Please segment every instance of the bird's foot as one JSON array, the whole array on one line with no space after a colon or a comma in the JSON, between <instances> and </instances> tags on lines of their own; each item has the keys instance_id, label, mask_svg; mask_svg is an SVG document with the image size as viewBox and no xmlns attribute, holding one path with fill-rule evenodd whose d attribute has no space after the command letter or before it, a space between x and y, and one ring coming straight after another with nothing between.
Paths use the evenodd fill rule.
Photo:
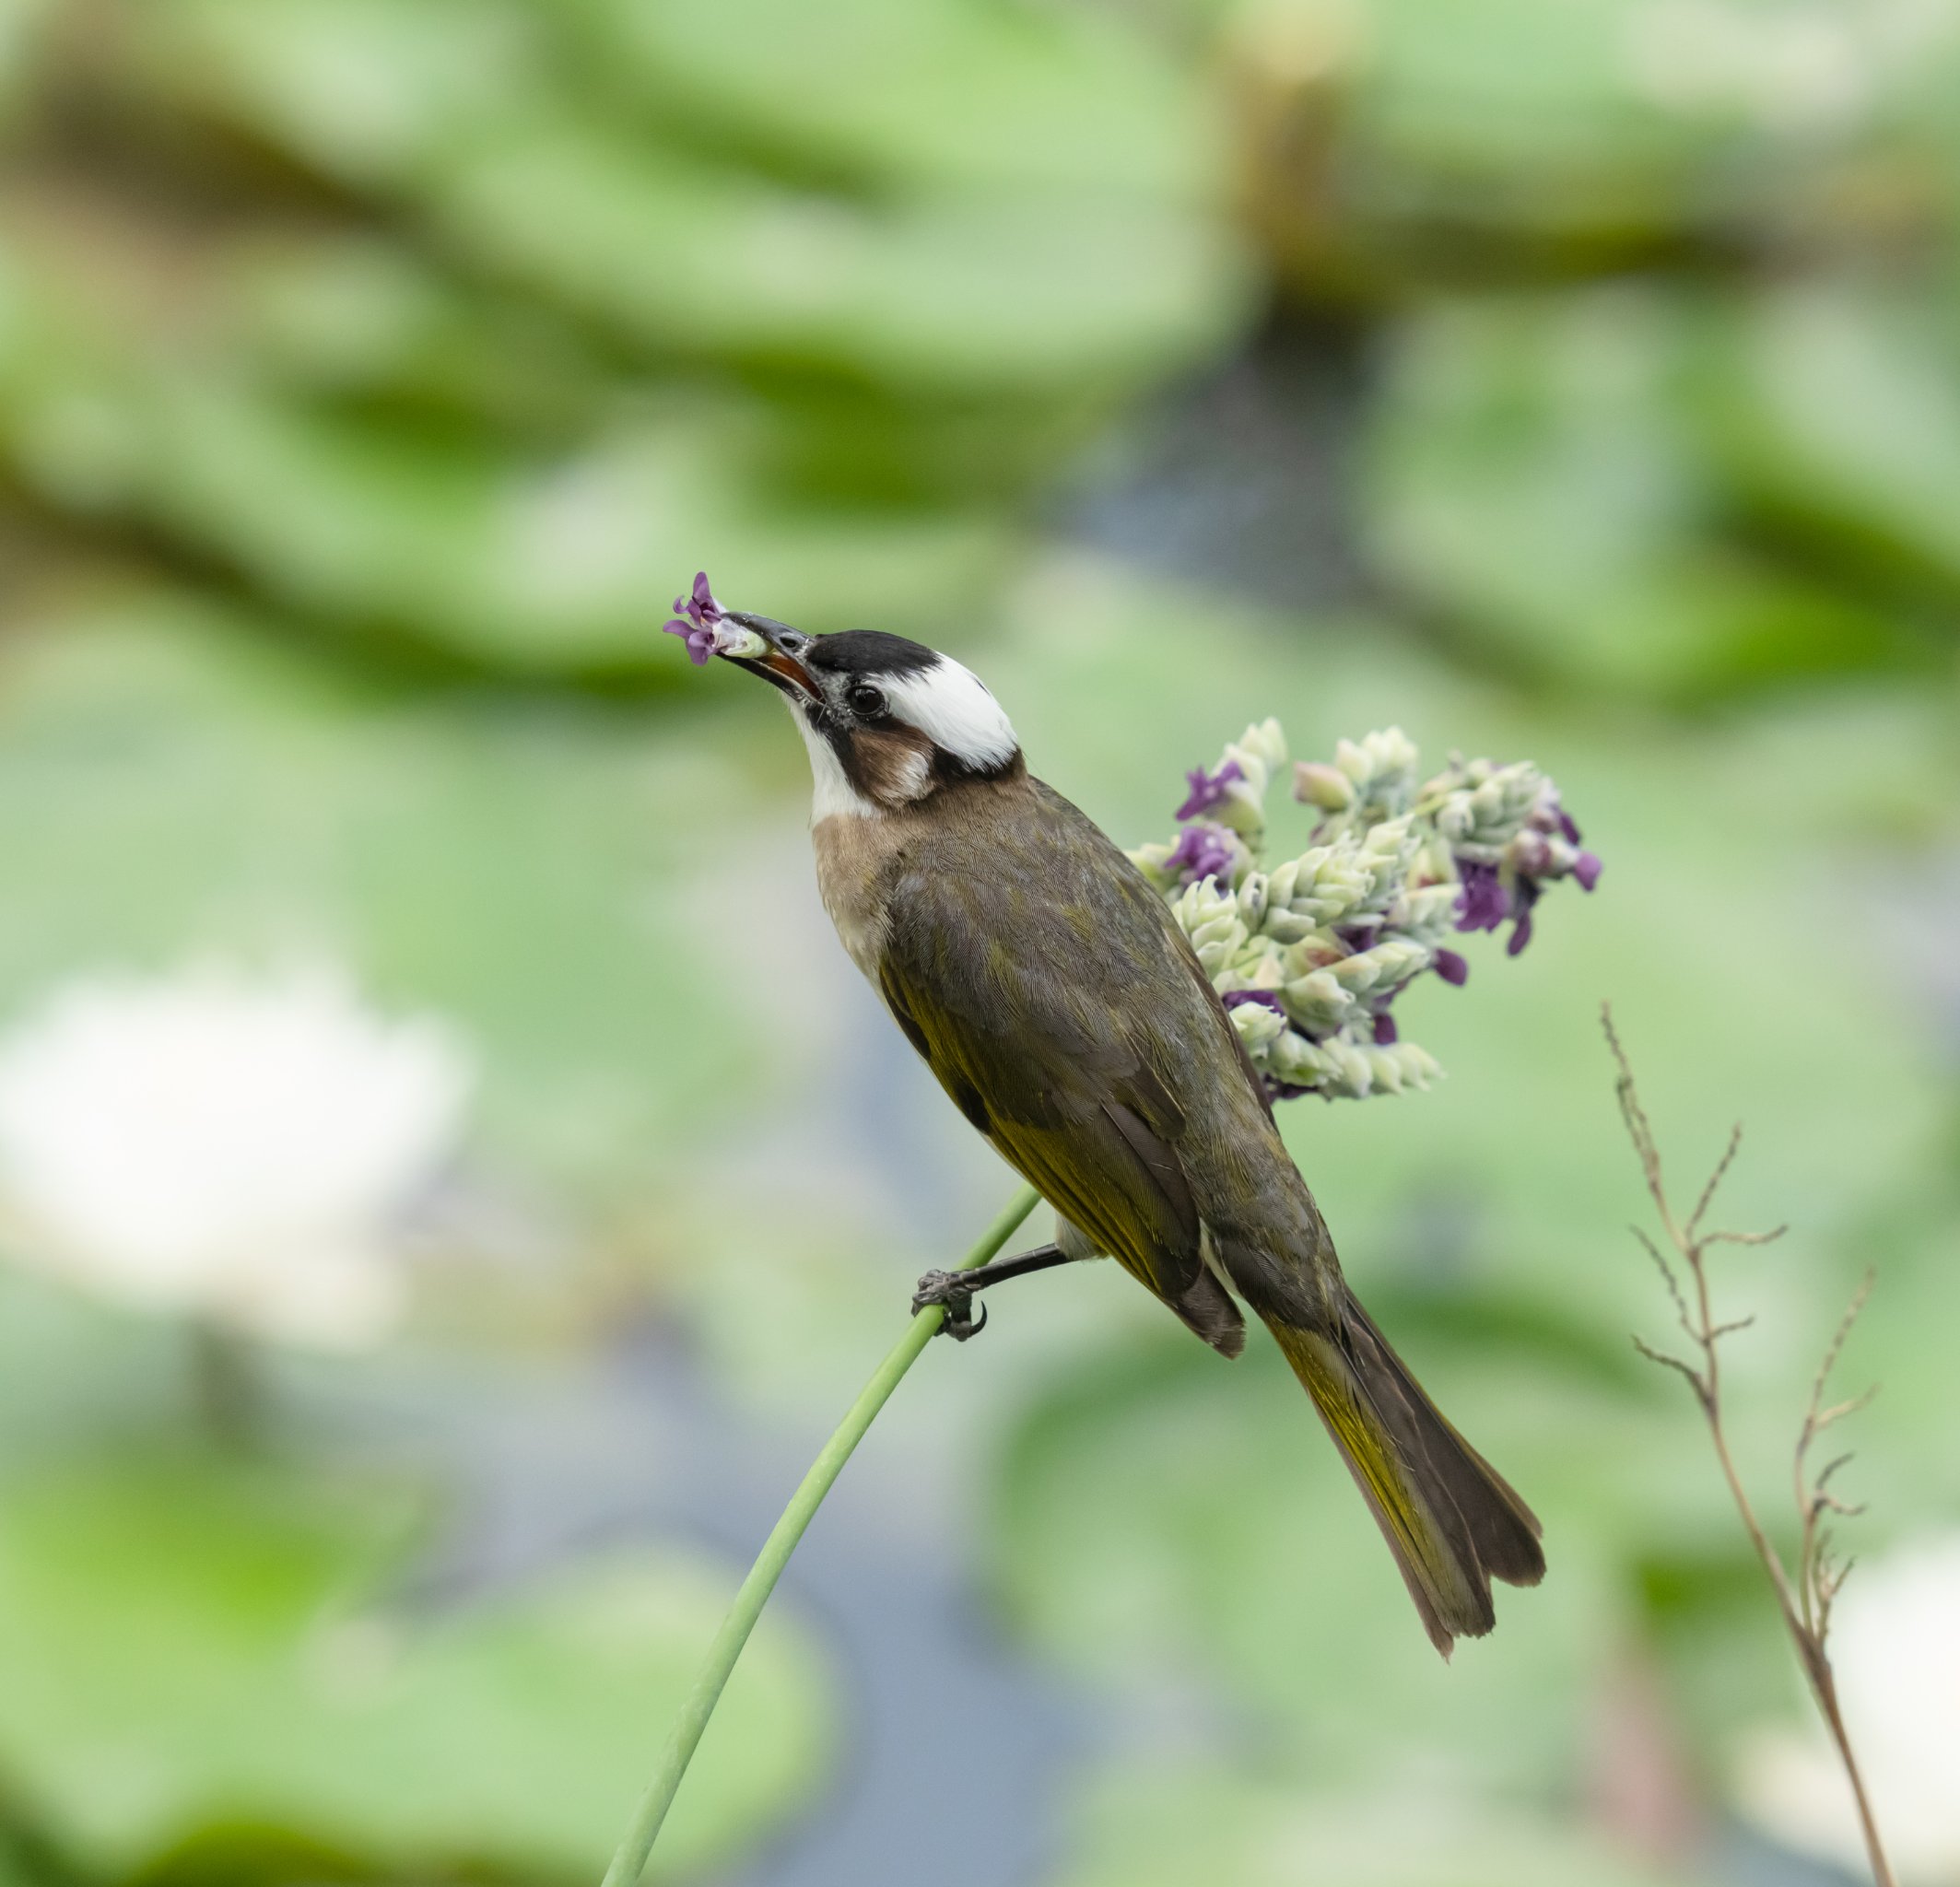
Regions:
<instances>
[{"instance_id":1,"label":"bird's foot","mask_svg":"<svg viewBox=\"0 0 1960 1887\"><path fill-rule=\"evenodd\" d=\"M914 1316L934 1305L942 1307L945 1313L940 1332L962 1342L978 1334L986 1325L988 1313L983 1303L977 1319L973 1316L973 1293L961 1273L933 1270L921 1276L911 1303Z\"/></svg>"}]
</instances>

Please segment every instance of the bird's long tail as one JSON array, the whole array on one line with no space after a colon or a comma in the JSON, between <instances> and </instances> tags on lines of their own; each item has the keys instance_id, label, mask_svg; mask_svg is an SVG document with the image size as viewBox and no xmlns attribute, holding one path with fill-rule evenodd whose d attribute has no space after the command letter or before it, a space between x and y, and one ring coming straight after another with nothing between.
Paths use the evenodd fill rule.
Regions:
<instances>
[{"instance_id":1,"label":"bird's long tail","mask_svg":"<svg viewBox=\"0 0 1960 1887\"><path fill-rule=\"evenodd\" d=\"M1447 1659L1456 1636L1485 1635L1496 1623L1489 1584L1494 1577L1520 1587L1537 1584L1544 1571L1540 1524L1525 1503L1436 1409L1353 1296L1345 1292L1340 1329L1306 1329L1269 1313L1265 1320L1340 1450L1379 1522L1433 1643Z\"/></svg>"}]
</instances>

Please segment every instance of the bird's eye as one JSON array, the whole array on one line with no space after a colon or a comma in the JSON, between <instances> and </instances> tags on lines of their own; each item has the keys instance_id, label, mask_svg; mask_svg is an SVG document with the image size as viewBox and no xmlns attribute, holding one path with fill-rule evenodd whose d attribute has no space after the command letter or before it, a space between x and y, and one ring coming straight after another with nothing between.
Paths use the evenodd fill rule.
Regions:
<instances>
[{"instance_id":1,"label":"bird's eye","mask_svg":"<svg viewBox=\"0 0 1960 1887\"><path fill-rule=\"evenodd\" d=\"M781 652L794 656L807 647L811 639L800 631L787 630L779 633L776 639L778 648Z\"/></svg>"},{"instance_id":2,"label":"bird's eye","mask_svg":"<svg viewBox=\"0 0 1960 1887\"><path fill-rule=\"evenodd\" d=\"M859 683L852 686L848 696L849 704L854 713L862 718L872 719L882 715L886 711L887 704L884 691L869 683Z\"/></svg>"}]
</instances>

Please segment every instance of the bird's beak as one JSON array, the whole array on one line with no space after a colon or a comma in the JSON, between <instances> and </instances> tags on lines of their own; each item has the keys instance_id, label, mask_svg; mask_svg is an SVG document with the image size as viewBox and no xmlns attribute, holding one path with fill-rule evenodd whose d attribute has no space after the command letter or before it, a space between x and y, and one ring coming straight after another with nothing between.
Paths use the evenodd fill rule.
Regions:
<instances>
[{"instance_id":1,"label":"bird's beak","mask_svg":"<svg viewBox=\"0 0 1960 1887\"><path fill-rule=\"evenodd\" d=\"M741 652L730 651L724 658L762 678L793 698L820 699L820 693L806 668L792 651L806 648L811 639L788 626L759 615L729 611L726 619L747 632L747 645Z\"/></svg>"}]
</instances>

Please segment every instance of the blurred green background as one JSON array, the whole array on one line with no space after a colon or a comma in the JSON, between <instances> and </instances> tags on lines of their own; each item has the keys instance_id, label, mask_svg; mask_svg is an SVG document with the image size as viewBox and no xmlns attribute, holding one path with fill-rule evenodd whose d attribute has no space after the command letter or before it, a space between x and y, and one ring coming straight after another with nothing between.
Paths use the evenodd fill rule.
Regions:
<instances>
[{"instance_id":1,"label":"blurred green background","mask_svg":"<svg viewBox=\"0 0 1960 1887\"><path fill-rule=\"evenodd\" d=\"M1610 996L1684 1189L1746 1119L1731 1211L1793 1237L1725 1260L1738 1447L1777 1518L1813 1363L1862 1267L1879 1273L1843 1379L1885 1387L1856 1428L1857 1549L1873 1560L1960 1525L1954 1162L1960 1089L1960 5L1910 0L0 0L0 1887L209 1887L595 1879L727 1593L812 1450L900 1327L915 1274L959 1252L1011 1188L847 967L814 896L799 746L761 693L657 634L668 598L705 567L723 598L816 630L878 626L955 650L1007 704L1035 768L1130 845L1167 831L1182 771L1269 713L1307 757L1375 727L1550 769L1608 867L1596 897L1555 896L1531 950L1403 1010L1451 1077L1432 1094L1284 1112L1360 1292L1443 1404L1543 1516L1552 1576L1446 1670L1428 1649L1366 1515L1269 1345L1227 1369L1105 1266L1016 1288L979 1345L931 1349L814 1531L702 1750L654 1874L730 1887L1788 1882L1837 1878L1776 1775L1803 1761L1803 1700L1688 1402L1627 1346L1666 1309L1626 1225L1643 1207L1596 1020ZM1960 1579L1946 1648L1909 1646L1858 1680L1867 1734L1927 1759L1873 1765L1912 1881L1959 1881L1960 1732Z\"/></svg>"}]
</instances>

